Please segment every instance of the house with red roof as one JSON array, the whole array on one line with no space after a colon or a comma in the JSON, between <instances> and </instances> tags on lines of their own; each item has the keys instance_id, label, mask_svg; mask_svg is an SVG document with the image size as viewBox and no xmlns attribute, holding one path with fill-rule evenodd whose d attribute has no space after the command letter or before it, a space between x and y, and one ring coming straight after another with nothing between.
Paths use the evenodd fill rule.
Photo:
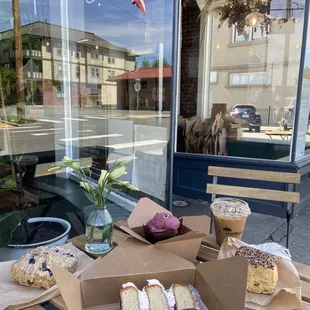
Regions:
<instances>
[{"instance_id":1,"label":"house with red roof","mask_svg":"<svg viewBox=\"0 0 310 310\"><path fill-rule=\"evenodd\" d=\"M172 66L161 68L145 68L134 71L128 72L115 76L110 77L110 81L117 82L117 109L130 110L136 110L138 105L138 110L158 110L160 106L159 101L162 96L162 110L169 110L171 105ZM133 87L137 80L141 85L141 90L137 93ZM163 80L161 91L159 85L159 83L161 76Z\"/></svg>"}]
</instances>

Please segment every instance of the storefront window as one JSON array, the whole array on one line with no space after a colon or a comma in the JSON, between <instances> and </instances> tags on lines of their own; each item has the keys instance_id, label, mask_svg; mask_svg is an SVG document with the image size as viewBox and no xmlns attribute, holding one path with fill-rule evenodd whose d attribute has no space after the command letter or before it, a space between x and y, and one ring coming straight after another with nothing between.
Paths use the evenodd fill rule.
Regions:
<instances>
[{"instance_id":1,"label":"storefront window","mask_svg":"<svg viewBox=\"0 0 310 310\"><path fill-rule=\"evenodd\" d=\"M304 57L303 62L304 68L301 69L300 76L302 79L301 89L299 94L300 98L299 99L300 103L297 111L295 106L291 109L294 116L294 120L296 125L295 131L296 133L294 137L292 148L292 152L291 156L293 160L297 161L302 159L306 156L310 154L309 134L310 122L310 57L310 48L309 44L310 40L310 24L308 19L308 29L305 38L304 47Z\"/></svg>"},{"instance_id":2,"label":"storefront window","mask_svg":"<svg viewBox=\"0 0 310 310\"><path fill-rule=\"evenodd\" d=\"M222 15L224 19L219 14L199 15L205 6L205 1L190 1L182 9L181 86L179 110L180 114L179 121L178 151L182 152L250 158L284 161L290 161L291 147L297 91L300 82L299 77L305 5L303 0L292 3L284 1L273 1L266 3L261 21L254 27L248 26L244 13L236 12L231 8ZM210 10L224 7L225 3L213 5ZM239 21L236 16L241 16Z\"/></svg>"},{"instance_id":3,"label":"storefront window","mask_svg":"<svg viewBox=\"0 0 310 310\"><path fill-rule=\"evenodd\" d=\"M131 210L139 197L150 196L163 205L166 198L167 148L170 137L170 122L172 71L172 4L162 0L157 0L146 3L145 11L128 0L115 1L105 0L58 1L40 0L27 1L1 1L0 33L0 213L21 203L21 197L33 205L42 206L52 200L53 213L65 217L66 213L81 211L85 205L90 204L77 184L73 173L62 171L50 174L48 167L55 162L59 162L66 156L79 160L92 169L94 182L96 183L101 170L110 168L115 161L132 160L127 166L127 174L122 178L140 189L136 192L116 186L111 194L111 200ZM15 179L14 163L25 156L33 159L30 182L17 189ZM19 3L13 15L12 2Z\"/></svg>"}]
</instances>

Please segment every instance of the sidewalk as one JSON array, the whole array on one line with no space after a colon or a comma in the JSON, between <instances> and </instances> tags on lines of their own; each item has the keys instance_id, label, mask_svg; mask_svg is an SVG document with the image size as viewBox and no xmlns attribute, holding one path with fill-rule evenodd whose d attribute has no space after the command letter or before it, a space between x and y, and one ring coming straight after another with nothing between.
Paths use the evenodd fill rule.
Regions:
<instances>
[{"instance_id":1,"label":"sidewalk","mask_svg":"<svg viewBox=\"0 0 310 310\"><path fill-rule=\"evenodd\" d=\"M286 219L271 216L252 212L247 221L246 226L242 240L250 244L256 244L268 242L276 242L284 246L286 243ZM293 260L309 265L310 265L310 250L309 252L310 236L309 232L310 230L310 206L306 208L297 216L291 221L290 230L290 243L289 248ZM179 196L174 196L173 201L179 200L187 202L187 206L182 207L176 206L173 207L173 213L178 217L188 215L210 215L209 203Z\"/></svg>"}]
</instances>

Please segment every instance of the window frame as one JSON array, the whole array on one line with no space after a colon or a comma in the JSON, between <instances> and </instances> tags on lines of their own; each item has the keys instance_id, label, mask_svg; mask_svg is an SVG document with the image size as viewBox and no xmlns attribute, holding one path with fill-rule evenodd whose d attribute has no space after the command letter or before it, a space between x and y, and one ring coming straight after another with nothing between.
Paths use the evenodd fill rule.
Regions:
<instances>
[{"instance_id":1,"label":"window frame","mask_svg":"<svg viewBox=\"0 0 310 310\"><path fill-rule=\"evenodd\" d=\"M64 91L64 87L62 83L61 83L56 87L57 91L57 95L56 93L57 99L64 99L65 97Z\"/></svg>"},{"instance_id":2,"label":"window frame","mask_svg":"<svg viewBox=\"0 0 310 310\"><path fill-rule=\"evenodd\" d=\"M108 64L116 65L115 64L115 57L111 56L108 56Z\"/></svg>"},{"instance_id":3,"label":"window frame","mask_svg":"<svg viewBox=\"0 0 310 310\"><path fill-rule=\"evenodd\" d=\"M66 70L67 70L67 66L63 66L63 64L61 63L57 63L57 73L58 77L63 78L67 77L68 76L68 72ZM64 69L65 68L65 71Z\"/></svg>"},{"instance_id":4,"label":"window frame","mask_svg":"<svg viewBox=\"0 0 310 310\"><path fill-rule=\"evenodd\" d=\"M217 71L210 71L210 85L217 84L218 82L218 78L219 72ZM215 76L215 81L212 81L212 74L216 75Z\"/></svg>"},{"instance_id":5,"label":"window frame","mask_svg":"<svg viewBox=\"0 0 310 310\"><path fill-rule=\"evenodd\" d=\"M268 75L266 71L253 71L251 72L237 72L229 73L229 77L228 86L231 87L255 87L268 86L270 85ZM236 76L247 76L248 78L249 79L251 75L255 75L253 74L264 74L264 83L247 83L233 84L232 81L233 77Z\"/></svg>"},{"instance_id":6,"label":"window frame","mask_svg":"<svg viewBox=\"0 0 310 310\"><path fill-rule=\"evenodd\" d=\"M80 77L80 66L79 65L75 65L75 76L78 80Z\"/></svg>"},{"instance_id":7,"label":"window frame","mask_svg":"<svg viewBox=\"0 0 310 310\"><path fill-rule=\"evenodd\" d=\"M116 74L115 70L113 70L109 69L108 72L108 78L116 76Z\"/></svg>"},{"instance_id":8,"label":"window frame","mask_svg":"<svg viewBox=\"0 0 310 310\"><path fill-rule=\"evenodd\" d=\"M231 43L234 44L243 44L260 41L265 40L269 39L268 38L267 34L263 37L255 39L253 38L254 30L256 28L254 28L247 26L249 30L249 38L248 40L244 40L236 41L237 31L236 32L236 27L234 24L232 27L232 39ZM260 29L256 30L259 31L259 30Z\"/></svg>"}]
</instances>

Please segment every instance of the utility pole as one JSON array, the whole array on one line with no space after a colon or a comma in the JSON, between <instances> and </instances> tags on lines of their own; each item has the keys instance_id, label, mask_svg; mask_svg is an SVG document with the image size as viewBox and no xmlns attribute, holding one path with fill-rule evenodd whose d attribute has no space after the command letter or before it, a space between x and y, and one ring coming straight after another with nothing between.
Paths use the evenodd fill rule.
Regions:
<instances>
[{"instance_id":1,"label":"utility pole","mask_svg":"<svg viewBox=\"0 0 310 310\"><path fill-rule=\"evenodd\" d=\"M24 88L23 65L22 43L21 26L20 11L20 7L19 0L12 0L13 21L14 33L15 55L16 79L17 102L17 115L18 119L24 118L25 116Z\"/></svg>"}]
</instances>

